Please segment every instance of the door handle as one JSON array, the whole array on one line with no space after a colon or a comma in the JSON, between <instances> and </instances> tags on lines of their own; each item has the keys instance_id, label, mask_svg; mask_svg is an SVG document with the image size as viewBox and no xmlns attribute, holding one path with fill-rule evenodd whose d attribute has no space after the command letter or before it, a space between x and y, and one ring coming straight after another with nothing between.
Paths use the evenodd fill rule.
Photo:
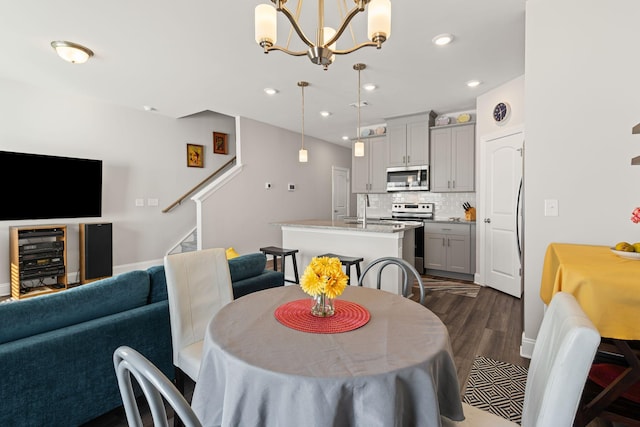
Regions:
<instances>
[{"instance_id":1,"label":"door handle","mask_svg":"<svg viewBox=\"0 0 640 427\"><path fill-rule=\"evenodd\" d=\"M491 223L491 219L489 218L485 218L484 221L486 223Z\"/></svg>"}]
</instances>

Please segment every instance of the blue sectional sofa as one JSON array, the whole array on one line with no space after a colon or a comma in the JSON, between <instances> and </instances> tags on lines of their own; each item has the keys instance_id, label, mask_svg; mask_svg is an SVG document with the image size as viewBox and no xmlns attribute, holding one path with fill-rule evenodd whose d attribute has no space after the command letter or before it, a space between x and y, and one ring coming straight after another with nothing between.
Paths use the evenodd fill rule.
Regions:
<instances>
[{"instance_id":1,"label":"blue sectional sofa","mask_svg":"<svg viewBox=\"0 0 640 427\"><path fill-rule=\"evenodd\" d=\"M284 273L265 269L266 265L266 256L263 252L246 254L229 260L229 266L232 283L234 299L236 299L252 292L284 285Z\"/></svg>"},{"instance_id":2,"label":"blue sectional sofa","mask_svg":"<svg viewBox=\"0 0 640 427\"><path fill-rule=\"evenodd\" d=\"M172 379L173 373L169 313L163 267L152 267L147 270L132 271L53 294L0 304L0 370L3 380L0 389L0 426L77 426L122 405L112 360L113 351L120 345L129 345L142 353Z\"/></svg>"},{"instance_id":3,"label":"blue sectional sofa","mask_svg":"<svg viewBox=\"0 0 640 427\"><path fill-rule=\"evenodd\" d=\"M0 304L0 373L2 380L0 387L0 426L36 427L78 426L122 405L112 360L113 351L120 345L128 345L146 356L170 378L174 377L166 281L163 266L155 266L148 269L128 272L56 293ZM238 298L251 292L284 285L284 278L281 272L265 270L266 258L262 253L245 255L229 260L234 297Z\"/></svg>"}]
</instances>

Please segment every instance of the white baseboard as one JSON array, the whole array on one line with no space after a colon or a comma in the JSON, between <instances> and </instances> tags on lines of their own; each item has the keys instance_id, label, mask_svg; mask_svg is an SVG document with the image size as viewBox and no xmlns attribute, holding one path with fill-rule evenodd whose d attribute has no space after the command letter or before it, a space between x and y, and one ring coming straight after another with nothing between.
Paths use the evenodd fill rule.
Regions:
<instances>
[{"instance_id":1,"label":"white baseboard","mask_svg":"<svg viewBox=\"0 0 640 427\"><path fill-rule=\"evenodd\" d=\"M523 331L522 336L520 350L520 356L531 359L533 351L533 349L535 345L535 340L525 338L524 332Z\"/></svg>"}]
</instances>

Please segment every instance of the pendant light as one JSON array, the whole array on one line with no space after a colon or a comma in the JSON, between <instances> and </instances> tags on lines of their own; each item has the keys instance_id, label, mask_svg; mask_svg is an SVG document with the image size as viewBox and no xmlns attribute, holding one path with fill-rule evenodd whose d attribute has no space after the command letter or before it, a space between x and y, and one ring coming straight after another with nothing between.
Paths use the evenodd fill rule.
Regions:
<instances>
[{"instance_id":1,"label":"pendant light","mask_svg":"<svg viewBox=\"0 0 640 427\"><path fill-rule=\"evenodd\" d=\"M304 146L304 88L310 84L305 81L300 81L296 84L301 88L302 96L302 121L301 136L302 134L301 143L301 148L299 151L299 162L304 163L308 162L308 153Z\"/></svg>"},{"instance_id":2,"label":"pendant light","mask_svg":"<svg viewBox=\"0 0 640 427\"><path fill-rule=\"evenodd\" d=\"M357 106L357 137L356 141L354 145L354 157L364 157L365 153L364 148L364 142L360 138L361 133L360 124L360 113L361 101L360 97L361 91L361 79L360 81L361 74L361 70L365 69L366 65L362 63L358 63L353 66L354 70L358 70L358 98L356 108Z\"/></svg>"}]
</instances>

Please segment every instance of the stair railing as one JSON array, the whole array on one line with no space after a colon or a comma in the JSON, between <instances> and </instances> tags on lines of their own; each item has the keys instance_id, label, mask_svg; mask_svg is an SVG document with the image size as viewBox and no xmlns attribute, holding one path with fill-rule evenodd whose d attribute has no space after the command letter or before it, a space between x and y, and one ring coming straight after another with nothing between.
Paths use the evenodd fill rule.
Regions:
<instances>
[{"instance_id":1,"label":"stair railing","mask_svg":"<svg viewBox=\"0 0 640 427\"><path fill-rule=\"evenodd\" d=\"M225 169L236 161L236 156L235 156L207 177L204 179L181 196L174 202L166 208L162 210L162 213L166 213L169 212L185 200L192 194L198 190L219 174L223 172Z\"/></svg>"}]
</instances>

